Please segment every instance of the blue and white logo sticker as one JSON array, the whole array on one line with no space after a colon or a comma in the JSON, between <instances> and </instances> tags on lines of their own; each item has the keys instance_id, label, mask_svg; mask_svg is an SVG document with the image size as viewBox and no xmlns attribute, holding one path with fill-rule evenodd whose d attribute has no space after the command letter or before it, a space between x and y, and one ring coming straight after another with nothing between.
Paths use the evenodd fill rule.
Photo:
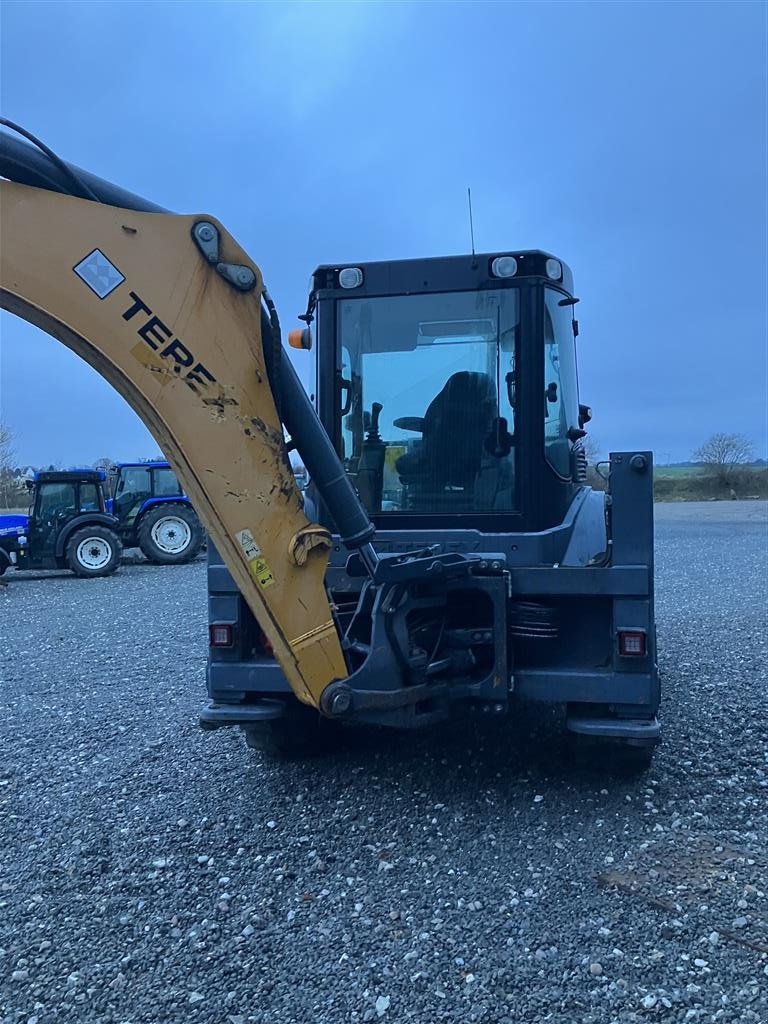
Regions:
<instances>
[{"instance_id":1,"label":"blue and white logo sticker","mask_svg":"<svg viewBox=\"0 0 768 1024\"><path fill-rule=\"evenodd\" d=\"M126 278L121 273L99 249L95 249L72 269L83 281L100 299L104 299L116 289Z\"/></svg>"}]
</instances>

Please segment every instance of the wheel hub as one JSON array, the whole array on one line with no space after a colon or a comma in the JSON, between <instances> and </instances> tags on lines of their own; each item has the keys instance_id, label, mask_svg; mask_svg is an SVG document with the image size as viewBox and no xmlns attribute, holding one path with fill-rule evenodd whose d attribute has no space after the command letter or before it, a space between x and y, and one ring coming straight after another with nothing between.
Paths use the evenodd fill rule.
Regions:
<instances>
[{"instance_id":1,"label":"wheel hub","mask_svg":"<svg viewBox=\"0 0 768 1024\"><path fill-rule=\"evenodd\" d=\"M104 539L97 537L91 537L84 540L78 545L76 555L78 562L83 566L92 570L100 569L108 564L112 556L111 546Z\"/></svg>"},{"instance_id":2,"label":"wheel hub","mask_svg":"<svg viewBox=\"0 0 768 1024\"><path fill-rule=\"evenodd\" d=\"M191 540L191 531L189 526L181 517L169 516L159 520L152 526L151 537L156 546L165 553L173 555L181 553L188 547Z\"/></svg>"}]
</instances>

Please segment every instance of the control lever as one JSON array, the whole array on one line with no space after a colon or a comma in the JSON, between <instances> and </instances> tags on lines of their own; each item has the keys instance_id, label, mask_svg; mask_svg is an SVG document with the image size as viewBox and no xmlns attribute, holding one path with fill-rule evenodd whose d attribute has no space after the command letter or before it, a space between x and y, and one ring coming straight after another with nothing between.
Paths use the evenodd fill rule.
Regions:
<instances>
[{"instance_id":1,"label":"control lever","mask_svg":"<svg viewBox=\"0 0 768 1024\"><path fill-rule=\"evenodd\" d=\"M383 476L387 445L381 438L379 430L379 418L383 407L381 403L373 402L367 426L367 434L362 446L362 450L357 473L356 482L359 495L369 514L381 511L383 487Z\"/></svg>"}]
</instances>

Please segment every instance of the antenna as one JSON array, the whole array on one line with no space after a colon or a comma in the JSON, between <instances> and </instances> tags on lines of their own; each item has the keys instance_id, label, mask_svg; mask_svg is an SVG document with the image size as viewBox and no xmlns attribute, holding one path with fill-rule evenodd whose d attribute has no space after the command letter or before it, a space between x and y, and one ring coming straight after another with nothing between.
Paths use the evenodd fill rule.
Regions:
<instances>
[{"instance_id":1,"label":"antenna","mask_svg":"<svg viewBox=\"0 0 768 1024\"><path fill-rule=\"evenodd\" d=\"M467 190L468 194L468 202L469 218L471 242L471 246L472 256L475 257L475 244L474 240L473 217L472 210L471 189L469 186Z\"/></svg>"}]
</instances>

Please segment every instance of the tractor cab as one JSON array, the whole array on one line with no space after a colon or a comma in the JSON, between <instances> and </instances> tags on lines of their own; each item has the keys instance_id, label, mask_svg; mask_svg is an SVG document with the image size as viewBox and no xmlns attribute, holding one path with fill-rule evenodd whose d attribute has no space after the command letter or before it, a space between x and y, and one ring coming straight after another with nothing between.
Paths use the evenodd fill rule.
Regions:
<instances>
[{"instance_id":1,"label":"tractor cab","mask_svg":"<svg viewBox=\"0 0 768 1024\"><path fill-rule=\"evenodd\" d=\"M367 509L380 530L466 527L493 532L546 529L561 523L586 473L581 443L585 414L578 397L571 271L562 261L540 251L523 252L364 264L353 267L322 266L314 273L309 310L318 318L317 397L319 413Z\"/></svg>"},{"instance_id":2,"label":"tractor cab","mask_svg":"<svg viewBox=\"0 0 768 1024\"><path fill-rule=\"evenodd\" d=\"M124 526L133 526L152 498L165 498L183 495L183 491L168 462L159 462L121 463L115 464L110 471L109 488L111 496L108 500L112 511Z\"/></svg>"},{"instance_id":3,"label":"tractor cab","mask_svg":"<svg viewBox=\"0 0 768 1024\"><path fill-rule=\"evenodd\" d=\"M110 496L107 500L108 509L119 521L119 531L125 547L139 547L147 558L156 564L178 564L190 561L196 557L204 542L204 531L194 510L169 463L162 461L115 464L110 474Z\"/></svg>"},{"instance_id":4,"label":"tractor cab","mask_svg":"<svg viewBox=\"0 0 768 1024\"><path fill-rule=\"evenodd\" d=\"M103 472L86 469L39 472L27 484L30 494L29 514L25 522L19 524L15 532L0 532L0 568L15 565L17 569L44 570L69 568L79 576L102 576L115 571L120 561L122 547L115 530L116 520L107 512L104 492L105 476Z\"/></svg>"}]
</instances>

